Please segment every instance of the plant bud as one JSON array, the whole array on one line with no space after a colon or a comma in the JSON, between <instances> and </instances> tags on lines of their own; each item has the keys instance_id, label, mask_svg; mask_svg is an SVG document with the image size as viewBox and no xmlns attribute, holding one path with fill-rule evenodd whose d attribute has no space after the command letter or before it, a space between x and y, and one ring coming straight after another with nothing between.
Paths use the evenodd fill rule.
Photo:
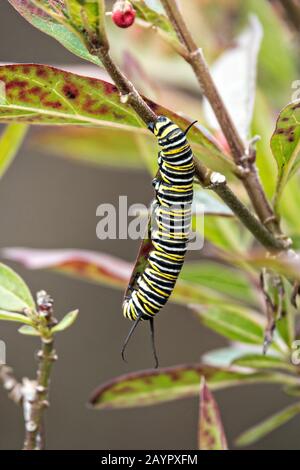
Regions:
<instances>
[{"instance_id":1,"label":"plant bud","mask_svg":"<svg viewBox=\"0 0 300 470\"><path fill-rule=\"evenodd\" d=\"M126 28L130 27L133 23L135 19L136 13L132 5L129 1L125 0L117 0L113 7L112 16L112 18L114 22L118 27L122 28Z\"/></svg>"}]
</instances>

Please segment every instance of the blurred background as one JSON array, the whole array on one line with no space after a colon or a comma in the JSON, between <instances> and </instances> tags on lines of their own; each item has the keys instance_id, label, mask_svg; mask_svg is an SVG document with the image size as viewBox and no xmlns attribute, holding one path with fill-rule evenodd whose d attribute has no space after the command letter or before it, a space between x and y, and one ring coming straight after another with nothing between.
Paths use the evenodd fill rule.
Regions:
<instances>
[{"instance_id":1,"label":"blurred background","mask_svg":"<svg viewBox=\"0 0 300 470\"><path fill-rule=\"evenodd\" d=\"M76 324L56 339L56 348L59 358L53 370L51 388L51 406L46 419L47 447L53 449L195 449L198 412L198 399L189 399L147 408L112 411L92 411L86 405L89 395L96 386L117 375L153 366L147 328L141 328L132 341L128 350L128 365L121 362L120 349L130 324L121 315L122 291L86 283L51 272L27 270L14 263L8 263L25 279L33 293L44 288L55 298L55 311L58 318L71 309L79 308L80 314ZM132 172L101 167L78 165L45 152L41 153L29 144L31 133L0 185L1 247L22 246L36 248L74 248L100 251L118 256L128 261L135 260L138 243L130 240L111 240L99 241L96 236L96 207L102 203L117 204L119 195L128 195L129 204L139 202L148 204L152 196L149 173L142 170ZM225 341L207 329L199 325L199 321L185 308L169 303L156 323L158 349L161 367L199 361L200 355L209 350L224 345ZM33 28L5 1L0 1L0 61L42 63L60 66L71 65L87 65L67 51L56 41ZM274 386L258 385L230 389L216 393L230 444L233 448L233 439L242 431L292 401ZM19 336L15 324L1 323L0 338L7 344L7 363L13 367L18 377L35 375L36 362L33 358L38 347L35 338ZM21 449L24 431L21 411L11 402L0 387L0 449ZM298 423L296 419L255 445L255 449L299 449ZM230 21L234 21L234 12L228 8L227 35L218 35L217 39L220 49L229 44L233 33ZM120 32L113 29L112 43L116 53L121 54ZM222 25L223 18L216 9L213 20ZM156 46L148 43L148 56ZM185 68L189 81L193 82L190 70ZM191 90L185 99L188 107L188 96L194 97ZM197 8L201 2L194 2Z\"/></svg>"}]
</instances>

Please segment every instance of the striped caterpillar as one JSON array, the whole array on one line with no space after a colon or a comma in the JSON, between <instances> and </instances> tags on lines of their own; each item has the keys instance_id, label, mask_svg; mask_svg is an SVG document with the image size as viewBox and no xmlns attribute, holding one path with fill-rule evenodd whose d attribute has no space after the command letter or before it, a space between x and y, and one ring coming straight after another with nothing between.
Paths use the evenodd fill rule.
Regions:
<instances>
[{"instance_id":1,"label":"striped caterpillar","mask_svg":"<svg viewBox=\"0 0 300 470\"><path fill-rule=\"evenodd\" d=\"M157 368L158 364L154 341L154 317L167 302L174 288L183 264L188 242L191 220L191 206L193 199L193 184L194 172L193 153L185 136L193 123L184 132L166 116L159 116L155 122L149 124L149 128L157 138L161 150L158 155L159 177L152 180L156 196L152 208L151 243L152 247L148 255L146 267L133 282L134 286L129 286L130 295L125 295L123 303L123 315L134 323L125 341L122 351L123 360L126 346L140 320L149 320L150 324L153 350Z\"/></svg>"}]
</instances>

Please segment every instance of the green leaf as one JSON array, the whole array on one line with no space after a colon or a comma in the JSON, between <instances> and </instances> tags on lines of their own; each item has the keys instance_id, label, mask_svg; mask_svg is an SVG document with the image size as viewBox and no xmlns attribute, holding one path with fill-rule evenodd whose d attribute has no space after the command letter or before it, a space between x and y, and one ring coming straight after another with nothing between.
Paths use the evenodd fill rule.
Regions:
<instances>
[{"instance_id":1,"label":"green leaf","mask_svg":"<svg viewBox=\"0 0 300 470\"><path fill-rule=\"evenodd\" d=\"M211 304L224 305L228 304L229 306L232 304L232 300L226 298L215 290L213 289L207 288L198 283L189 282L179 279L176 284L173 292L170 298L171 301L181 304L185 305L185 306L191 302L196 302L200 304Z\"/></svg>"},{"instance_id":2,"label":"green leaf","mask_svg":"<svg viewBox=\"0 0 300 470\"><path fill-rule=\"evenodd\" d=\"M149 7L149 1L145 0L133 0L134 7L136 11L137 15L135 23L136 25L146 29L147 30L154 30L157 35L177 52L178 56L184 56L186 52L184 47L179 40L175 31L171 23L165 14L164 9L151 8L151 4Z\"/></svg>"},{"instance_id":3,"label":"green leaf","mask_svg":"<svg viewBox=\"0 0 300 470\"><path fill-rule=\"evenodd\" d=\"M33 336L40 336L40 334L33 326L27 325L22 325L18 330L19 333L24 335Z\"/></svg>"},{"instance_id":4,"label":"green leaf","mask_svg":"<svg viewBox=\"0 0 300 470\"><path fill-rule=\"evenodd\" d=\"M29 290L27 286L20 276L16 273L9 267L1 263L0 266L0 309L13 311L16 312L23 312L27 308L31 309L35 309L34 301Z\"/></svg>"},{"instance_id":5,"label":"green leaf","mask_svg":"<svg viewBox=\"0 0 300 470\"><path fill-rule=\"evenodd\" d=\"M300 101L289 104L281 111L277 120L276 128L271 139L271 148L278 167L278 178L275 199L275 206L278 208L279 201L282 195L283 190L289 179L298 170L300 163L299 153L300 151Z\"/></svg>"},{"instance_id":6,"label":"green leaf","mask_svg":"<svg viewBox=\"0 0 300 470\"><path fill-rule=\"evenodd\" d=\"M281 19L273 7L270 2L263 2L260 0L245 0L239 3L240 12L244 12L244 16L243 20L247 20L250 13L257 15L263 27L264 32L258 66L259 72L259 82L263 87L264 91L274 104L275 100L277 106L281 106L282 102L291 94L291 83L298 76L297 71L297 48L293 49L293 45L282 23Z\"/></svg>"},{"instance_id":7,"label":"green leaf","mask_svg":"<svg viewBox=\"0 0 300 470\"><path fill-rule=\"evenodd\" d=\"M270 103L262 90L258 88L256 92L255 106L252 127L252 135L259 135L261 138L257 141L256 145L257 159L256 163L258 167L260 177L264 188L268 196L271 197L274 193L276 182L276 174L277 170L270 146L269 140L274 128L274 112Z\"/></svg>"},{"instance_id":8,"label":"green leaf","mask_svg":"<svg viewBox=\"0 0 300 470\"><path fill-rule=\"evenodd\" d=\"M71 326L76 320L79 312L78 310L74 310L65 315L65 317L55 326L51 329L51 333L55 333L63 331Z\"/></svg>"},{"instance_id":9,"label":"green leaf","mask_svg":"<svg viewBox=\"0 0 300 470\"><path fill-rule=\"evenodd\" d=\"M87 25L92 33L97 34L99 25L99 4L97 0L63 0L66 6L67 12L71 21L76 27L78 30L83 30ZM83 23L83 19L85 20L86 24Z\"/></svg>"},{"instance_id":10,"label":"green leaf","mask_svg":"<svg viewBox=\"0 0 300 470\"><path fill-rule=\"evenodd\" d=\"M239 358L244 354L252 354L261 355L262 350L261 345L243 345L239 343L232 343L232 346L227 347L213 350L206 352L201 358L202 363L213 366L218 367L230 367L234 360ZM272 355L272 357L280 357L279 353L273 350L269 350L268 356Z\"/></svg>"},{"instance_id":11,"label":"green leaf","mask_svg":"<svg viewBox=\"0 0 300 470\"><path fill-rule=\"evenodd\" d=\"M296 384L298 379L279 373L239 371L227 368L217 368L200 364L194 364L161 369L141 371L118 377L100 386L93 392L89 401L90 405L96 409L107 409L135 407L153 405L178 399L196 396L199 394L199 384L201 377L205 377L209 385L212 390L220 389L232 386L255 383L271 383Z\"/></svg>"},{"instance_id":12,"label":"green leaf","mask_svg":"<svg viewBox=\"0 0 300 470\"><path fill-rule=\"evenodd\" d=\"M179 44L177 36L172 25L169 20L164 13L164 10L160 11L156 9L151 8L148 1L140 0L132 0L132 3L136 11L137 18L149 26L150 25L154 26L156 30L160 35L168 40L172 41L174 45ZM137 21L138 24L142 24L141 22Z\"/></svg>"},{"instance_id":13,"label":"green leaf","mask_svg":"<svg viewBox=\"0 0 300 470\"><path fill-rule=\"evenodd\" d=\"M291 299L293 291L293 287L288 280L283 278L283 282L285 293L283 301L283 310L285 313L282 318L278 319L276 327L278 332L289 348L291 348L296 336L297 332L295 327L296 315L295 309L291 302Z\"/></svg>"},{"instance_id":14,"label":"green leaf","mask_svg":"<svg viewBox=\"0 0 300 470\"><path fill-rule=\"evenodd\" d=\"M23 323L31 326L32 325L32 321L27 317L24 315L12 312L1 310L0 311L0 320L4 320L8 321L17 322Z\"/></svg>"},{"instance_id":15,"label":"green leaf","mask_svg":"<svg viewBox=\"0 0 300 470\"><path fill-rule=\"evenodd\" d=\"M240 230L240 225L235 218L223 217L216 217L212 218L207 216L205 219L205 239L212 243L218 247L231 253L239 253L243 250L249 246L249 239L246 232Z\"/></svg>"},{"instance_id":16,"label":"green leaf","mask_svg":"<svg viewBox=\"0 0 300 470\"><path fill-rule=\"evenodd\" d=\"M290 363L286 361L282 358L269 355L257 354L246 354L236 358L232 361L232 365L235 365L243 367L247 367L255 369L281 369L290 371L295 372L295 367Z\"/></svg>"},{"instance_id":17,"label":"green leaf","mask_svg":"<svg viewBox=\"0 0 300 470\"><path fill-rule=\"evenodd\" d=\"M144 143L152 154L153 163L155 164L155 156L157 149L155 141L148 135L139 135L125 130L117 129L104 129L80 128L66 127L62 129L46 127L34 134L30 142L34 149L78 162L96 165L102 167L112 167L116 169L121 169L126 168L135 170L141 170L146 167L141 157L140 146L136 139L142 139Z\"/></svg>"},{"instance_id":18,"label":"green leaf","mask_svg":"<svg viewBox=\"0 0 300 470\"><path fill-rule=\"evenodd\" d=\"M148 6L150 8L158 13L164 13L164 10L160 2L160 0L146 0L144 1ZM136 1L138 0L134 0Z\"/></svg>"},{"instance_id":19,"label":"green leaf","mask_svg":"<svg viewBox=\"0 0 300 470\"><path fill-rule=\"evenodd\" d=\"M201 382L200 393L200 404L199 423L198 446L199 450L228 450L227 442L218 405L215 400L206 383L204 377Z\"/></svg>"},{"instance_id":20,"label":"green leaf","mask_svg":"<svg viewBox=\"0 0 300 470\"><path fill-rule=\"evenodd\" d=\"M28 125L24 124L9 124L5 129L2 134L0 140L0 178L2 177L12 162L18 151L21 145L28 130Z\"/></svg>"},{"instance_id":21,"label":"green leaf","mask_svg":"<svg viewBox=\"0 0 300 470\"><path fill-rule=\"evenodd\" d=\"M78 32L81 36L84 43L87 43L87 48L88 50L90 45L95 45L97 48L101 46L109 48L106 32L105 23L105 0L64 0L66 8L66 16L68 16L67 23L69 22Z\"/></svg>"},{"instance_id":22,"label":"green leaf","mask_svg":"<svg viewBox=\"0 0 300 470\"><path fill-rule=\"evenodd\" d=\"M264 332L264 328L262 318L255 313L241 307L219 307L215 306L206 308L195 305L189 307L197 314L204 325L223 336L232 340L248 344L263 344Z\"/></svg>"},{"instance_id":23,"label":"green leaf","mask_svg":"<svg viewBox=\"0 0 300 470\"><path fill-rule=\"evenodd\" d=\"M62 128L52 127L45 128L41 127L33 135L29 143L35 149L48 154L70 159L82 163L97 165L101 167L126 168L133 170L140 170L146 167L149 171L151 175L155 175L157 168L157 145L152 136L141 132L142 129L131 128L130 130L109 128L82 128L66 127ZM194 195L194 206L204 207L205 215L220 215L232 218L233 214L229 208L218 199L206 191L196 188Z\"/></svg>"},{"instance_id":24,"label":"green leaf","mask_svg":"<svg viewBox=\"0 0 300 470\"><path fill-rule=\"evenodd\" d=\"M185 262L180 277L184 280L192 282L215 290L227 296L241 300L244 302L255 303L255 296L256 290L249 282L249 280L243 271L232 268L220 263L204 261L198 262Z\"/></svg>"},{"instance_id":25,"label":"green leaf","mask_svg":"<svg viewBox=\"0 0 300 470\"><path fill-rule=\"evenodd\" d=\"M63 45L67 49L74 54L85 60L87 60L97 65L101 65L100 61L97 57L90 54L81 39L79 35L65 24L62 24L49 15L48 15L43 11L35 6L31 0L9 0L12 6L30 23L35 27L44 33L51 36Z\"/></svg>"},{"instance_id":26,"label":"green leaf","mask_svg":"<svg viewBox=\"0 0 300 470\"><path fill-rule=\"evenodd\" d=\"M288 407L276 414L268 418L257 425L251 428L245 432L238 438L236 442L238 446L246 446L251 445L271 432L284 424L300 413L300 403L296 403Z\"/></svg>"}]
</instances>

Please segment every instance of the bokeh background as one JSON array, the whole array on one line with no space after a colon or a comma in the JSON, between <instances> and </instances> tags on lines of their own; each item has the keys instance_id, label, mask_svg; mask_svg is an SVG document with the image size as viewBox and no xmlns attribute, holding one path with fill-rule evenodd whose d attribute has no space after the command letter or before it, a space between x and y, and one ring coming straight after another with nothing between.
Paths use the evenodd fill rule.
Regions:
<instances>
[{"instance_id":1,"label":"bokeh background","mask_svg":"<svg viewBox=\"0 0 300 470\"><path fill-rule=\"evenodd\" d=\"M57 318L74 308L80 308L80 315L75 325L63 334L57 336L56 347L59 358L53 370L51 389L51 406L46 419L47 447L51 449L193 449L196 445L198 410L198 399L189 399L147 408L101 412L90 410L86 405L90 393L98 385L125 372L139 370L153 365L147 329L141 327L130 345L128 353L129 363L124 365L120 357L120 349L129 325L121 314L122 292L61 276L52 272L30 271L10 262L26 281L33 292L45 288L54 298ZM130 172L76 165L50 155L40 154L26 143L0 184L1 246L22 246L38 248L73 248L97 250L116 255L129 261L134 260L138 244L129 240L99 241L96 237L96 207L103 202L117 204L119 195L128 195L129 202L149 203L152 195L149 175L145 172ZM157 342L161 366L166 366L197 361L205 351L224 345L224 341L200 325L198 320L185 308L169 304L157 321ZM34 62L54 65L81 64L79 60L52 39L36 30L17 14L7 1L1 0L0 5L0 62ZM274 386L259 386L234 388L216 393L231 448L234 439L241 431L276 411L291 401ZM7 344L7 361L14 369L18 377L34 375L36 367L34 356L38 347L36 339L18 335L16 325L1 322L0 338ZM24 432L22 411L15 406L0 388L0 449L21 449ZM297 418L255 445L255 449L283 449L300 448Z\"/></svg>"}]
</instances>

